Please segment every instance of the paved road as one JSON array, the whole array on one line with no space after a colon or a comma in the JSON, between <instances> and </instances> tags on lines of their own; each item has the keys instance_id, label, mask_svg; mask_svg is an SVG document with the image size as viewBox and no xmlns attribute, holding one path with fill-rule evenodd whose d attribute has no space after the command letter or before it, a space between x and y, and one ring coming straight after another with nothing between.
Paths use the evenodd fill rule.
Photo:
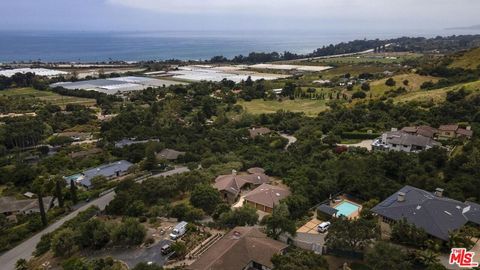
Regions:
<instances>
[{"instance_id":1,"label":"paved road","mask_svg":"<svg viewBox=\"0 0 480 270\"><path fill-rule=\"evenodd\" d=\"M19 245L0 256L0 269L5 270L15 270L15 264L19 259L23 258L27 260L31 258L34 250L42 235L52 232L57 229L67 221L75 217L79 213L87 209L92 206L96 206L102 210L112 201L115 195L115 192L112 192L92 201L76 210L52 224L42 231L33 236ZM185 167L178 167L173 170L151 176L152 177L160 177L183 173L189 171L189 169ZM138 182L142 182L144 179L142 180Z\"/></svg>"}]
</instances>

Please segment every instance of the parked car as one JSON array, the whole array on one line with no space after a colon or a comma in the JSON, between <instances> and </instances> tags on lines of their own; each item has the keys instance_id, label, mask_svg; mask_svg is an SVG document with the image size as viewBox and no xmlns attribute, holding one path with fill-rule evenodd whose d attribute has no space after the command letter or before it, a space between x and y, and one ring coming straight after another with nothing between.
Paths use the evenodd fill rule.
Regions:
<instances>
[{"instance_id":1,"label":"parked car","mask_svg":"<svg viewBox=\"0 0 480 270\"><path fill-rule=\"evenodd\" d=\"M161 252L164 256L165 255L169 254L171 251L171 245L169 244L165 244L163 247L162 245Z\"/></svg>"},{"instance_id":2,"label":"parked car","mask_svg":"<svg viewBox=\"0 0 480 270\"><path fill-rule=\"evenodd\" d=\"M171 234L170 233L170 238L173 240L175 240L179 238L185 234L188 223L184 221L181 222L175 226Z\"/></svg>"},{"instance_id":3,"label":"parked car","mask_svg":"<svg viewBox=\"0 0 480 270\"><path fill-rule=\"evenodd\" d=\"M325 233L329 228L331 224L330 222L323 222L317 226L319 227L317 228L318 232L323 233Z\"/></svg>"}]
</instances>

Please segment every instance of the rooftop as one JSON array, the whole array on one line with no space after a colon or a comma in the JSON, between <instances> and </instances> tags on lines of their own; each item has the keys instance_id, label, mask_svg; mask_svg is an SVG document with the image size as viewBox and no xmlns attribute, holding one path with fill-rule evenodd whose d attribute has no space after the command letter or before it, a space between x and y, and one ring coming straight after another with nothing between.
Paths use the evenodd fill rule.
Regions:
<instances>
[{"instance_id":1,"label":"rooftop","mask_svg":"<svg viewBox=\"0 0 480 270\"><path fill-rule=\"evenodd\" d=\"M248 174L238 175L235 171L228 175L221 175L216 178L215 182L214 187L221 191L223 190L231 193L237 195L240 191L242 187L248 183L250 184L259 185L264 183L268 183L270 180L268 176L264 174Z\"/></svg>"},{"instance_id":2,"label":"rooftop","mask_svg":"<svg viewBox=\"0 0 480 270\"><path fill-rule=\"evenodd\" d=\"M178 159L178 157L186 154L186 152L182 152L171 149L165 148L167 149L164 149L156 155L157 158L162 159L170 160L174 160Z\"/></svg>"},{"instance_id":3,"label":"rooftop","mask_svg":"<svg viewBox=\"0 0 480 270\"><path fill-rule=\"evenodd\" d=\"M16 198L12 197L1 197L0 200L0 214L7 213L16 212L20 212L34 210L38 209L38 200L37 198L33 199L17 200ZM44 205L46 209L49 209L49 206L52 202L53 197L49 196L50 197L44 197L43 200Z\"/></svg>"},{"instance_id":4,"label":"rooftop","mask_svg":"<svg viewBox=\"0 0 480 270\"><path fill-rule=\"evenodd\" d=\"M98 176L103 176L108 178L114 177L119 173L123 173L127 172L129 168L133 166L133 164L125 160L120 160L122 161L118 161L93 168L87 170L79 174L71 176L65 178L68 183L72 179L77 182L79 182L84 186L89 187L92 185L91 180Z\"/></svg>"},{"instance_id":5,"label":"rooftop","mask_svg":"<svg viewBox=\"0 0 480 270\"><path fill-rule=\"evenodd\" d=\"M413 224L417 227L423 229L429 234L443 240L449 240L449 232L459 229L469 221L480 225L480 205L469 202L464 203L451 199L445 197L441 194L436 194L410 186L405 186L396 193L392 195L372 209L373 212L390 219L398 221L405 218L409 223Z\"/></svg>"},{"instance_id":6,"label":"rooftop","mask_svg":"<svg viewBox=\"0 0 480 270\"><path fill-rule=\"evenodd\" d=\"M286 188L281 187L277 186L273 186L268 184L263 184L258 187L245 195L245 200L252 202L257 204L266 206L270 208L274 208L274 206L278 205L280 201L284 199L290 195L290 191Z\"/></svg>"},{"instance_id":7,"label":"rooftop","mask_svg":"<svg viewBox=\"0 0 480 270\"><path fill-rule=\"evenodd\" d=\"M251 261L258 263L267 267L272 268L271 259L273 255L281 253L288 245L269 238L255 227L236 227L217 242L203 254L191 265L186 268L190 270L243 270Z\"/></svg>"}]
</instances>

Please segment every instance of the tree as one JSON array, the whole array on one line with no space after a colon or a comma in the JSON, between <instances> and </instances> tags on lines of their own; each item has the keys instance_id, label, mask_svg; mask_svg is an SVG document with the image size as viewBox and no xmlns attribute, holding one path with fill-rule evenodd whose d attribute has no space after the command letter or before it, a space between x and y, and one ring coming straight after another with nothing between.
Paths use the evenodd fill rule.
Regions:
<instances>
[{"instance_id":1,"label":"tree","mask_svg":"<svg viewBox=\"0 0 480 270\"><path fill-rule=\"evenodd\" d=\"M148 145L145 150L145 155L146 157L144 162L143 167L145 170L150 170L154 169L157 165L157 162L155 152L155 146L152 144L148 144Z\"/></svg>"},{"instance_id":2,"label":"tree","mask_svg":"<svg viewBox=\"0 0 480 270\"><path fill-rule=\"evenodd\" d=\"M429 249L424 249L426 250L415 250L415 260L419 263L426 267L438 265L440 261L438 257L439 254L434 251Z\"/></svg>"},{"instance_id":3,"label":"tree","mask_svg":"<svg viewBox=\"0 0 480 270\"><path fill-rule=\"evenodd\" d=\"M62 187L65 183L65 182L62 178L57 176L54 180L55 182L55 195L58 201L59 205L59 207L63 208L64 206L64 200L62 192Z\"/></svg>"},{"instance_id":4,"label":"tree","mask_svg":"<svg viewBox=\"0 0 480 270\"><path fill-rule=\"evenodd\" d=\"M372 242L379 235L379 230L375 221L366 220L361 218L354 220L350 220L342 217L333 221L328 234L326 237L326 245L331 248L352 251L361 251Z\"/></svg>"},{"instance_id":5,"label":"tree","mask_svg":"<svg viewBox=\"0 0 480 270\"><path fill-rule=\"evenodd\" d=\"M174 257L177 258L183 258L187 253L187 248L185 244L185 243L178 241L173 243L172 242L171 248L174 253Z\"/></svg>"},{"instance_id":6,"label":"tree","mask_svg":"<svg viewBox=\"0 0 480 270\"><path fill-rule=\"evenodd\" d=\"M189 221L189 222L193 222L202 218L203 218L204 214L203 210L193 207L190 204L186 203L181 203L174 206L171 211L171 216L172 216L180 220Z\"/></svg>"},{"instance_id":7,"label":"tree","mask_svg":"<svg viewBox=\"0 0 480 270\"><path fill-rule=\"evenodd\" d=\"M404 87L405 86L408 86L409 84L409 80L405 79L403 82Z\"/></svg>"},{"instance_id":8,"label":"tree","mask_svg":"<svg viewBox=\"0 0 480 270\"><path fill-rule=\"evenodd\" d=\"M191 204L195 207L199 208L203 210L208 214L212 214L216 208L218 204L222 202L220 194L217 189L214 188L210 185L203 184L201 185L197 185L192 192L190 199Z\"/></svg>"},{"instance_id":9,"label":"tree","mask_svg":"<svg viewBox=\"0 0 480 270\"><path fill-rule=\"evenodd\" d=\"M71 199L74 205L75 204L78 202L77 193L77 188L75 183L73 179L71 179L70 182L70 193Z\"/></svg>"},{"instance_id":10,"label":"tree","mask_svg":"<svg viewBox=\"0 0 480 270\"><path fill-rule=\"evenodd\" d=\"M146 230L144 226L139 223L136 219L132 218L127 218L123 223L113 229L112 236L113 241L117 244L124 245L138 245L142 243L144 238L146 234Z\"/></svg>"},{"instance_id":11,"label":"tree","mask_svg":"<svg viewBox=\"0 0 480 270\"><path fill-rule=\"evenodd\" d=\"M26 270L30 269L28 267L28 262L24 259L23 258L18 260L17 261L15 265L15 269L18 270Z\"/></svg>"},{"instance_id":12,"label":"tree","mask_svg":"<svg viewBox=\"0 0 480 270\"><path fill-rule=\"evenodd\" d=\"M75 236L73 231L69 228L65 228L54 235L52 239L51 248L55 256L61 256L59 257L67 256L71 255L75 248Z\"/></svg>"},{"instance_id":13,"label":"tree","mask_svg":"<svg viewBox=\"0 0 480 270\"><path fill-rule=\"evenodd\" d=\"M476 228L469 226L465 226L460 229L452 232L450 232L449 242L448 244L450 248L465 248L468 250L472 248L475 244L473 240L474 238L478 238L480 235L480 231Z\"/></svg>"},{"instance_id":14,"label":"tree","mask_svg":"<svg viewBox=\"0 0 480 270\"><path fill-rule=\"evenodd\" d=\"M274 207L272 215L264 216L266 217L262 220L262 224L266 225L266 231L268 236L274 239L278 239L279 236L284 233L287 233L294 236L296 232L296 227L294 221L290 217L289 211L287 206L285 203L281 203Z\"/></svg>"},{"instance_id":15,"label":"tree","mask_svg":"<svg viewBox=\"0 0 480 270\"><path fill-rule=\"evenodd\" d=\"M37 195L38 202L40 213L41 219L43 226L47 226L48 224L45 208L43 201L43 194L45 189L44 185L44 181L42 177L40 176L34 181L33 185L33 189Z\"/></svg>"},{"instance_id":16,"label":"tree","mask_svg":"<svg viewBox=\"0 0 480 270\"><path fill-rule=\"evenodd\" d=\"M383 242L377 242L373 248L366 253L365 259L369 267L373 270L383 270L387 269L392 270L408 270L412 269L411 263L408 259L408 255L401 249L390 244Z\"/></svg>"},{"instance_id":17,"label":"tree","mask_svg":"<svg viewBox=\"0 0 480 270\"><path fill-rule=\"evenodd\" d=\"M296 86L295 84L291 82L287 82L281 92L282 96L286 97L293 96L296 88Z\"/></svg>"},{"instance_id":18,"label":"tree","mask_svg":"<svg viewBox=\"0 0 480 270\"><path fill-rule=\"evenodd\" d=\"M396 85L396 81L392 78L390 78L386 80L385 85L392 87Z\"/></svg>"},{"instance_id":19,"label":"tree","mask_svg":"<svg viewBox=\"0 0 480 270\"><path fill-rule=\"evenodd\" d=\"M81 224L79 228L79 233L76 238L76 243L81 247L85 248L100 249L104 247L105 245L109 243L110 239L110 233L107 228L104 222L103 222L95 218Z\"/></svg>"},{"instance_id":20,"label":"tree","mask_svg":"<svg viewBox=\"0 0 480 270\"><path fill-rule=\"evenodd\" d=\"M277 254L273 256L271 260L273 264L273 270L302 270L306 269L313 270L325 270L329 269L327 261L320 255L315 254L311 251L307 251L297 249L282 255Z\"/></svg>"},{"instance_id":21,"label":"tree","mask_svg":"<svg viewBox=\"0 0 480 270\"><path fill-rule=\"evenodd\" d=\"M96 176L91 179L91 183L92 185L95 189L99 189L103 188L108 181L108 180L105 176L101 175L97 175L99 176Z\"/></svg>"},{"instance_id":22,"label":"tree","mask_svg":"<svg viewBox=\"0 0 480 270\"><path fill-rule=\"evenodd\" d=\"M367 96L365 92L361 91L357 91L352 94L352 99L363 99L367 97L365 96Z\"/></svg>"},{"instance_id":23,"label":"tree","mask_svg":"<svg viewBox=\"0 0 480 270\"><path fill-rule=\"evenodd\" d=\"M233 228L239 226L252 226L256 224L258 220L258 214L256 213L256 209L251 207L245 204L242 208L237 208L232 211L225 212L221 214L219 220L219 224L226 227Z\"/></svg>"},{"instance_id":24,"label":"tree","mask_svg":"<svg viewBox=\"0 0 480 270\"><path fill-rule=\"evenodd\" d=\"M370 84L368 82L364 82L361 86L361 90L365 91L369 91L370 89Z\"/></svg>"},{"instance_id":25,"label":"tree","mask_svg":"<svg viewBox=\"0 0 480 270\"><path fill-rule=\"evenodd\" d=\"M295 193L285 199L285 202L288 207L289 212L292 219L295 220L299 219L307 215L310 207L310 203L308 199L305 196L298 194Z\"/></svg>"},{"instance_id":26,"label":"tree","mask_svg":"<svg viewBox=\"0 0 480 270\"><path fill-rule=\"evenodd\" d=\"M414 225L409 223L404 219L392 224L392 231L391 236L393 241L403 244L409 245L417 247L421 247L425 246L425 242L428 238L427 233L422 229L418 228Z\"/></svg>"},{"instance_id":27,"label":"tree","mask_svg":"<svg viewBox=\"0 0 480 270\"><path fill-rule=\"evenodd\" d=\"M360 213L360 217L364 219L372 220L376 218L375 217L371 211L372 208L379 204L379 200L377 199L371 199L362 205L362 209Z\"/></svg>"}]
</instances>

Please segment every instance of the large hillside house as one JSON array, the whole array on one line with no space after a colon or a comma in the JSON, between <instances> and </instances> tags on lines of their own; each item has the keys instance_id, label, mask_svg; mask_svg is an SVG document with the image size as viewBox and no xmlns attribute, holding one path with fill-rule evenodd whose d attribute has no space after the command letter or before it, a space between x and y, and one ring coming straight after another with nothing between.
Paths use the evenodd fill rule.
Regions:
<instances>
[{"instance_id":1,"label":"large hillside house","mask_svg":"<svg viewBox=\"0 0 480 270\"><path fill-rule=\"evenodd\" d=\"M253 227L236 227L204 252L195 262L185 269L192 270L269 270L273 268L271 258L276 254L283 254L288 245L278 241L269 238L257 228Z\"/></svg>"},{"instance_id":2,"label":"large hillside house","mask_svg":"<svg viewBox=\"0 0 480 270\"><path fill-rule=\"evenodd\" d=\"M430 192L410 186L405 186L397 192L386 199L373 208L371 211L379 216L379 221L381 225L382 234L388 236L391 232L391 225L403 219L419 228L423 229L428 234L434 237L445 241L449 241L449 234L453 231L460 229L468 223L476 225L480 225L480 205L472 202L462 202L448 198L443 196L443 190L439 188L434 192Z\"/></svg>"},{"instance_id":3,"label":"large hillside house","mask_svg":"<svg viewBox=\"0 0 480 270\"><path fill-rule=\"evenodd\" d=\"M92 187L92 179L98 176L102 176L108 179L108 180L116 178L127 174L129 170L133 165L133 164L125 160L121 160L107 164L97 167L89 169L77 174L65 177L64 178L68 185L72 179L75 184L83 187L88 189Z\"/></svg>"},{"instance_id":4,"label":"large hillside house","mask_svg":"<svg viewBox=\"0 0 480 270\"><path fill-rule=\"evenodd\" d=\"M263 173L258 173L258 168L255 173L245 174L239 174L234 169L231 174L227 175L221 175L217 177L215 181L214 186L221 194L223 199L228 202L231 203L235 202L240 194L243 188L251 187L255 187L265 183L269 183L270 181L269 177Z\"/></svg>"},{"instance_id":5,"label":"large hillside house","mask_svg":"<svg viewBox=\"0 0 480 270\"><path fill-rule=\"evenodd\" d=\"M412 134L402 130L403 131L395 131L387 132L383 133L381 137L374 140L372 144L372 150L391 151L401 151L411 153L417 153L421 151L427 150L436 146L441 146L441 144L430 137L427 137L422 135Z\"/></svg>"}]
</instances>

